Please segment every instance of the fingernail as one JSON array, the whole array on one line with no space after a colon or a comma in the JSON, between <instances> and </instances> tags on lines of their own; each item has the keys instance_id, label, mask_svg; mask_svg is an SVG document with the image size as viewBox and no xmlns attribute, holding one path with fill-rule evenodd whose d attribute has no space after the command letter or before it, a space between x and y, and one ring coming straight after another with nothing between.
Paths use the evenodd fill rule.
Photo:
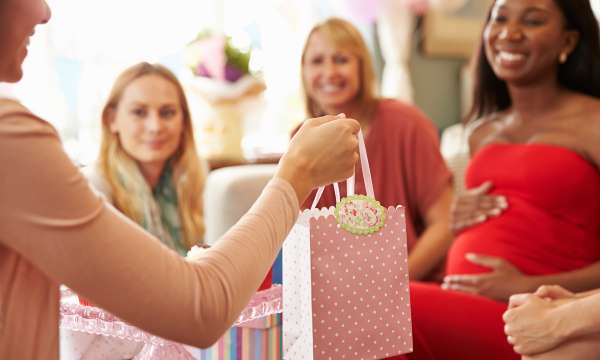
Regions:
<instances>
[{"instance_id":1,"label":"fingernail","mask_svg":"<svg viewBox=\"0 0 600 360\"><path fill-rule=\"evenodd\" d=\"M500 196L496 199L499 201L497 201L500 208L505 209L509 206L508 205L506 197L502 196Z\"/></svg>"},{"instance_id":2,"label":"fingernail","mask_svg":"<svg viewBox=\"0 0 600 360\"><path fill-rule=\"evenodd\" d=\"M487 216L484 214L480 214L482 215L477 216L476 221L478 222L482 222L486 220Z\"/></svg>"},{"instance_id":3,"label":"fingernail","mask_svg":"<svg viewBox=\"0 0 600 360\"><path fill-rule=\"evenodd\" d=\"M495 208L489 211L489 215L493 216L497 216L500 215L501 211L501 209Z\"/></svg>"},{"instance_id":4,"label":"fingernail","mask_svg":"<svg viewBox=\"0 0 600 360\"><path fill-rule=\"evenodd\" d=\"M472 259L476 258L476 254L472 253L468 253L464 256L468 259Z\"/></svg>"},{"instance_id":5,"label":"fingernail","mask_svg":"<svg viewBox=\"0 0 600 360\"><path fill-rule=\"evenodd\" d=\"M341 114L337 114L336 117L337 118L344 118L346 117L345 113L339 113Z\"/></svg>"}]
</instances>

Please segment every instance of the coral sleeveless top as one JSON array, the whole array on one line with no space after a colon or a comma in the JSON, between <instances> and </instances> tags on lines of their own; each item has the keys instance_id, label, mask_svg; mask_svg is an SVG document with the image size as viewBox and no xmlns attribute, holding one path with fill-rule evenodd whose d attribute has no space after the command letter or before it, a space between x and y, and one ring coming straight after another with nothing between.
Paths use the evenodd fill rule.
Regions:
<instances>
[{"instance_id":1,"label":"coral sleeveless top","mask_svg":"<svg viewBox=\"0 0 600 360\"><path fill-rule=\"evenodd\" d=\"M459 234L449 253L447 268L449 274L486 272L490 269L474 265L465 259L465 254L471 252L505 258L526 274L538 275L575 270L600 260L600 172L595 166L573 150L556 145L542 144L492 144L481 149L471 162L466 175L466 181L469 188L477 186L489 179L495 185L490 193L506 196L509 206L504 213L483 223L467 229Z\"/></svg>"}]
</instances>

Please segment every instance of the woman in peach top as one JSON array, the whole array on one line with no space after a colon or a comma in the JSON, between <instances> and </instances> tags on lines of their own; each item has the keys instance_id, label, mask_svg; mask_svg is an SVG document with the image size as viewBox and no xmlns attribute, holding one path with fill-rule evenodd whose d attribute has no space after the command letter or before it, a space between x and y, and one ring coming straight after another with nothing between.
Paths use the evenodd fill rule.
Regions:
<instances>
[{"instance_id":1,"label":"woman in peach top","mask_svg":"<svg viewBox=\"0 0 600 360\"><path fill-rule=\"evenodd\" d=\"M281 161L275 176L252 208L214 247L191 259L183 259L134 223L103 202L90 188L86 180L65 154L54 128L17 103L3 99L0 106L0 200L0 359L58 359L59 284L63 283L95 303L134 325L164 338L201 347L210 346L229 327L249 300L272 263L286 235L294 223L301 203L315 186L346 178L352 173L357 159L357 133L360 127L357 121L329 116L307 121L292 141ZM22 76L22 63L26 55L29 38L37 25L46 23L51 15L44 0L5 0L0 3L0 81L17 82Z\"/></svg>"}]
</instances>

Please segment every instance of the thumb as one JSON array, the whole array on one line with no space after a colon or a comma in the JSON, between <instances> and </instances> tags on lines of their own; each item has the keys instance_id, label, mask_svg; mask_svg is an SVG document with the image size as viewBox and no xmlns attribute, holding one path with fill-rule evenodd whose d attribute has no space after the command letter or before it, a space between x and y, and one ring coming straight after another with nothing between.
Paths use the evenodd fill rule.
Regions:
<instances>
[{"instance_id":1,"label":"thumb","mask_svg":"<svg viewBox=\"0 0 600 360\"><path fill-rule=\"evenodd\" d=\"M465 256L467 260L477 265L493 269L497 269L501 267L505 263L504 259L498 257L488 256L472 253L467 253Z\"/></svg>"},{"instance_id":2,"label":"thumb","mask_svg":"<svg viewBox=\"0 0 600 360\"><path fill-rule=\"evenodd\" d=\"M574 294L568 290L556 285L544 285L539 287L534 294L542 298L557 299L574 296Z\"/></svg>"},{"instance_id":3,"label":"thumb","mask_svg":"<svg viewBox=\"0 0 600 360\"><path fill-rule=\"evenodd\" d=\"M493 185L494 184L490 181L486 181L483 183L475 188L470 190L471 194L476 195L482 195L487 193L492 189Z\"/></svg>"},{"instance_id":4,"label":"thumb","mask_svg":"<svg viewBox=\"0 0 600 360\"><path fill-rule=\"evenodd\" d=\"M346 117L344 113L341 113L337 115L327 115L316 118L309 119L307 122L312 126L319 126L337 119L341 119Z\"/></svg>"},{"instance_id":5,"label":"thumb","mask_svg":"<svg viewBox=\"0 0 600 360\"><path fill-rule=\"evenodd\" d=\"M511 309L522 305L530 299L531 295L532 294L526 293L523 293L519 294L510 295L508 308Z\"/></svg>"}]
</instances>

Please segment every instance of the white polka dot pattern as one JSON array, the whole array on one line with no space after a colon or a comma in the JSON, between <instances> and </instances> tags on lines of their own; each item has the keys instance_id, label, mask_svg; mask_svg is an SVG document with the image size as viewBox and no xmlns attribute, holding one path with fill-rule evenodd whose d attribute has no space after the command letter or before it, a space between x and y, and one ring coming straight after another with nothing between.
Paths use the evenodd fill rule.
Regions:
<instances>
[{"instance_id":1,"label":"white polka dot pattern","mask_svg":"<svg viewBox=\"0 0 600 360\"><path fill-rule=\"evenodd\" d=\"M311 353L313 345L312 336L311 293L310 262L309 219L313 214L307 211L302 213L283 245L283 261L282 265L283 285L283 306L285 315L283 317L283 353L284 359L294 360L305 359L310 360L306 355Z\"/></svg>"},{"instance_id":2,"label":"white polka dot pattern","mask_svg":"<svg viewBox=\"0 0 600 360\"><path fill-rule=\"evenodd\" d=\"M405 223L403 207L387 209L386 225L377 233L365 236L354 235L340 228L333 216L310 218L310 236L312 295L313 359L378 359L412 351L412 342L409 295ZM284 319L292 312L284 301ZM307 359L306 355L288 359ZM302 270L307 264L297 264ZM294 294L300 298L304 294ZM287 281L284 276L284 287Z\"/></svg>"}]
</instances>

